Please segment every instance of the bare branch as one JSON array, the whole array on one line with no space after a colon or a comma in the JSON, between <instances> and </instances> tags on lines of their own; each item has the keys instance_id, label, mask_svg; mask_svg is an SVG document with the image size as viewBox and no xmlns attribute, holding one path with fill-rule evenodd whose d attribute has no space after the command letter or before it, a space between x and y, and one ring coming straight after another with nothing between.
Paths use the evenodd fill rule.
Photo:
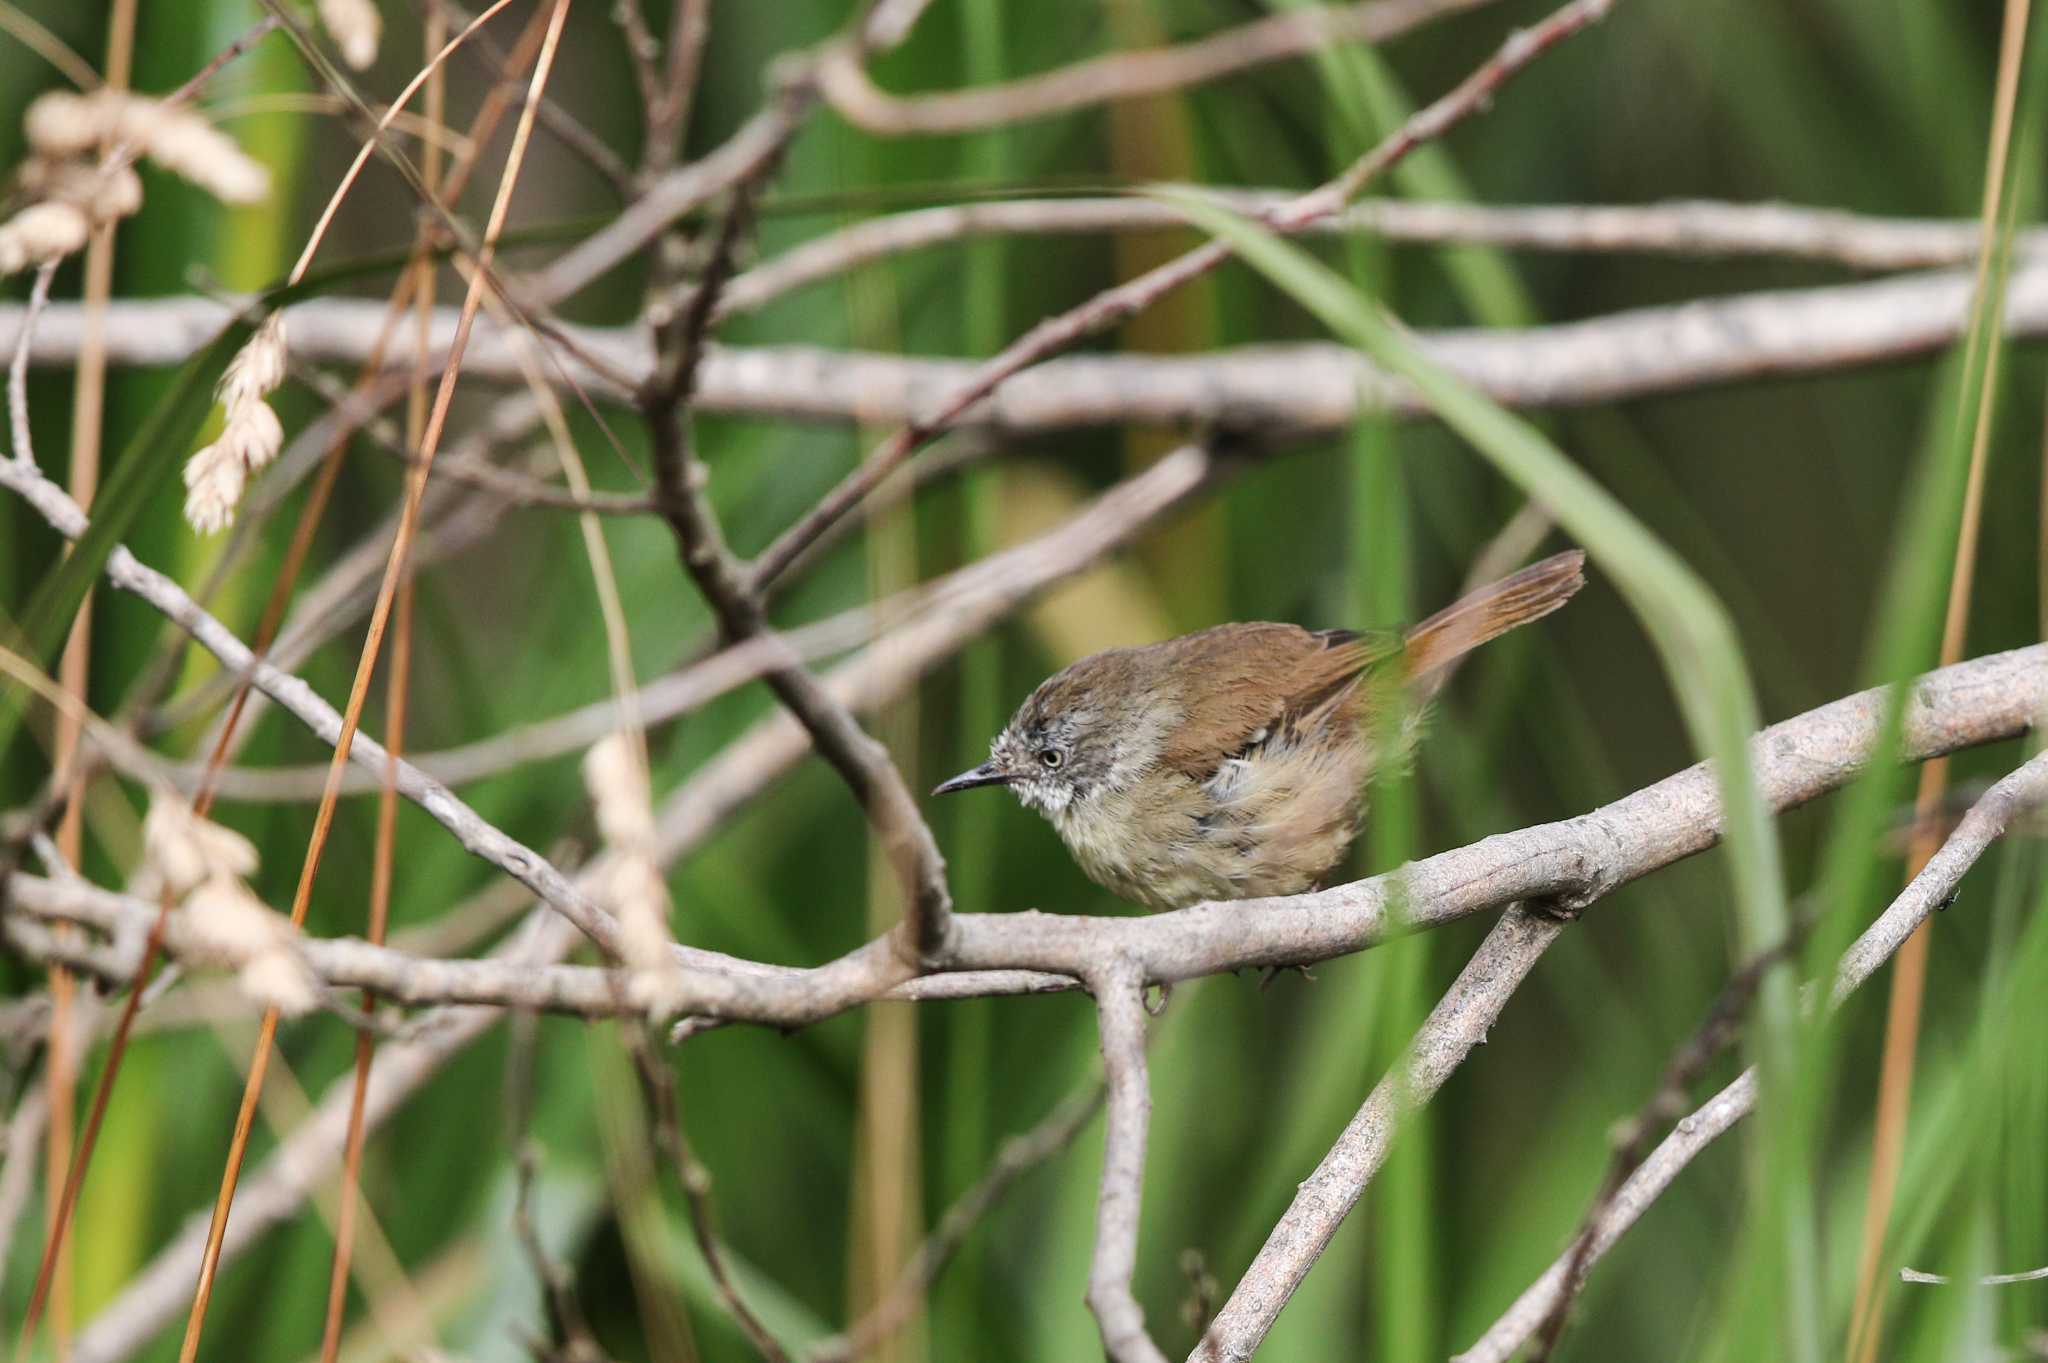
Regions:
<instances>
[{"instance_id":1,"label":"bare branch","mask_svg":"<svg viewBox=\"0 0 2048 1363\"><path fill-rule=\"evenodd\" d=\"M2048 1266L2022 1272L1985 1275L1968 1281L1980 1286L2001 1286L2048 1280ZM1950 1284L1956 1280L1947 1275L1925 1272L1909 1268L1901 1268L1898 1272L1899 1282L1910 1284L1937 1285Z\"/></svg>"},{"instance_id":2,"label":"bare branch","mask_svg":"<svg viewBox=\"0 0 2048 1363\"><path fill-rule=\"evenodd\" d=\"M1967 265L1978 255L1980 228L1973 220L1895 219L1790 205L1686 201L1640 206L1496 206L1455 202L1371 199L1303 228L1306 235L1370 235L1389 242L1424 245L1482 245L1530 251L1655 254L1691 258L1774 258L1815 261L1875 272ZM997 235L1083 235L1187 230L1184 217L1170 206L1147 197L1004 200L947 205L876 217L821 235L735 277L720 303L720 316L752 312L789 293L882 260L944 244ZM1288 198L1280 191L1180 187L1247 214L1271 211ZM2017 236L2014 253L2039 255L2048 248L2048 233L2034 231Z\"/></svg>"},{"instance_id":3,"label":"bare branch","mask_svg":"<svg viewBox=\"0 0 2048 1363\"><path fill-rule=\"evenodd\" d=\"M1207 1363L1248 1359L1328 1244L1334 1232L1382 1166L1401 1123L1412 1110L1428 1102L1473 1048L1482 1044L1512 994L1547 948L1565 931L1566 919L1519 905L1509 908L1419 1029L1401 1059L1384 1075L1312 1174L1299 1185L1295 1197L1189 1358Z\"/></svg>"},{"instance_id":4,"label":"bare branch","mask_svg":"<svg viewBox=\"0 0 2048 1363\"><path fill-rule=\"evenodd\" d=\"M1597 1227L1629 1175L1641 1164L1656 1131L1685 1113L1688 1091L1710 1064L1737 1039L1741 1022L1767 971L1788 958L1805 935L1809 921L1803 918L1788 937L1746 962L1721 989L1698 1028L1673 1052L1650 1098L1636 1114L1615 1128L1611 1141L1614 1151L1602 1183L1572 1240L1574 1252L1565 1276L1566 1288L1537 1332L1537 1341L1527 1363L1542 1363L1550 1357L1567 1323L1571 1304L1582 1287Z\"/></svg>"},{"instance_id":5,"label":"bare branch","mask_svg":"<svg viewBox=\"0 0 2048 1363\"><path fill-rule=\"evenodd\" d=\"M1869 928L1856 939L1839 963L1827 1001L1830 1012L1866 981L1932 913L1952 901L1964 875L2019 815L2048 803L2048 754L2043 752L1994 784L1964 817L1942 847ZM1595 1227L1591 1245L1583 1253L1584 1268L1598 1262L1699 1153L1754 1108L1758 1092L1753 1067L1680 1122L1621 1186ZM1557 1306L1578 1248L1561 1255L1455 1363L1507 1363Z\"/></svg>"},{"instance_id":6,"label":"bare branch","mask_svg":"<svg viewBox=\"0 0 2048 1363\"><path fill-rule=\"evenodd\" d=\"M796 658L806 664L854 648L921 621L976 619L988 624L1123 549L1143 531L1218 482L1229 471L1196 445L1177 450L1101 496L1054 529L919 587L774 636L758 637L730 646L644 685L638 696L642 722L653 725L690 712ZM526 763L579 751L619 725L619 705L609 697L542 722L438 753L412 755L411 760L437 779L456 787ZM223 769L215 785L223 798L263 801L317 799L326 772L323 766ZM377 790L381 778L359 769L343 784L345 794ZM272 656L282 666L294 665L281 646ZM177 768L179 779L198 779L197 768Z\"/></svg>"},{"instance_id":7,"label":"bare branch","mask_svg":"<svg viewBox=\"0 0 2048 1363\"><path fill-rule=\"evenodd\" d=\"M655 1054L643 1024L628 1024L628 1047L654 1110L654 1141L672 1165L685 1199L692 1235L722 1307L765 1363L789 1363L786 1351L753 1310L731 1275L724 1241L718 1230L715 1207L711 1198L711 1175L696 1154L683 1127L675 1078L664 1058Z\"/></svg>"},{"instance_id":8,"label":"bare branch","mask_svg":"<svg viewBox=\"0 0 2048 1363\"><path fill-rule=\"evenodd\" d=\"M748 579L756 587L774 581L826 528L862 501L894 468L1018 373L1092 335L1130 319L1185 284L1208 273L1230 255L1223 242L1212 240L1037 324L979 366L930 411L916 416L879 446L812 509L769 544L754 560ZM1570 0L1537 25L1511 34L1498 51L1451 91L1417 112L1332 181L1262 215L1262 221L1275 232L1291 233L1340 210L1372 179L1463 120L1489 107L1501 89L1545 52L1604 17L1614 0Z\"/></svg>"},{"instance_id":9,"label":"bare branch","mask_svg":"<svg viewBox=\"0 0 2048 1363\"><path fill-rule=\"evenodd\" d=\"M48 303L49 291L60 261L52 260L38 268L23 314L19 335L13 347L8 369L7 394L12 446L10 457L31 464L35 461L28 406L26 380L29 352L40 316Z\"/></svg>"},{"instance_id":10,"label":"bare branch","mask_svg":"<svg viewBox=\"0 0 2048 1363\"><path fill-rule=\"evenodd\" d=\"M1503 405L1526 410L1582 406L1766 377L1830 372L1928 355L1955 341L1967 316L1971 280L1965 272L1942 271L1846 285L1769 291L1630 310L1582 321L1516 329L1450 329L1419 333L1429 355ZM1012 438L1096 425L1222 428L1297 438L1342 431L1364 411L1415 420L1429 415L1418 397L1339 344L1250 345L1191 356L1089 355L1051 359L1015 376L960 414L959 423ZM975 376L974 362L795 346L712 347L701 366L696 402L699 411L844 423L914 420ZM209 343L229 311L213 300L177 298L110 304L107 358L124 365L176 365ZM293 346L314 358L359 362L369 353L383 312L378 304L323 299L288 310ZM2017 341L2048 337L2048 257L2018 260L2007 283L2006 334ZM644 376L652 366L644 336L629 329L563 328L583 348L626 374ZM48 308L29 353L32 365L68 364L83 343L80 309L56 302ZM463 364L477 379L516 382L520 375L510 337L481 320ZM22 308L0 304L0 347L18 344ZM452 308L436 315L436 338L452 333ZM600 391L617 392L592 371L571 368Z\"/></svg>"},{"instance_id":11,"label":"bare branch","mask_svg":"<svg viewBox=\"0 0 2048 1363\"><path fill-rule=\"evenodd\" d=\"M805 1363L850 1363L878 1348L906 1324L968 1234L1023 1174L1066 1149L1101 1108L1106 1094L1102 1082L1091 1079L1032 1128L1004 1142L991 1168L948 1207L935 1228L872 1310L843 1334L823 1342L804 1354Z\"/></svg>"},{"instance_id":12,"label":"bare branch","mask_svg":"<svg viewBox=\"0 0 2048 1363\"><path fill-rule=\"evenodd\" d=\"M1133 1295L1148 1127L1151 1104L1147 1074L1142 973L1134 962L1117 960L1089 975L1088 986L1095 996L1107 1098L1106 1138L1087 1300L1098 1322L1106 1352L1115 1363L1165 1363L1165 1355L1145 1330L1142 1310Z\"/></svg>"},{"instance_id":13,"label":"bare branch","mask_svg":"<svg viewBox=\"0 0 2048 1363\"><path fill-rule=\"evenodd\" d=\"M715 299L728 274L758 181L739 183L715 244L704 282L676 317L657 328L656 374L641 396L664 516L676 539L680 562L711 608L722 642L729 647L758 641L774 649L764 673L765 682L808 733L818 754L839 774L863 810L903 892L903 949L915 961L937 961L949 947L952 904L942 856L906 782L885 748L862 729L850 711L813 677L770 627L760 586L730 550L708 495L708 472L694 454L690 439L690 404ZM756 171L765 177L776 163L772 155Z\"/></svg>"},{"instance_id":14,"label":"bare branch","mask_svg":"<svg viewBox=\"0 0 2048 1363\"><path fill-rule=\"evenodd\" d=\"M248 673L255 685L330 744L341 741L343 717L303 681L254 656L240 639L193 601L172 579L140 562L123 546L117 546L107 558L106 577L116 586L148 602L180 626L231 670ZM609 951L617 950L617 924L537 852L488 823L451 792L407 762L394 761L399 790L441 822L465 848L520 880ZM87 517L64 491L29 464L0 460L0 484L23 496L59 533L74 540L87 529ZM388 755L379 743L358 731L347 754L356 761L381 771Z\"/></svg>"},{"instance_id":15,"label":"bare branch","mask_svg":"<svg viewBox=\"0 0 2048 1363\"><path fill-rule=\"evenodd\" d=\"M1288 10L1176 46L1108 54L1037 75L974 89L901 97L884 92L868 78L858 54L843 49L829 53L818 71L822 91L836 112L863 130L887 136L955 134L1011 125L1107 103L1157 95L1220 79L1258 66L1308 55L1335 43L1382 43L1441 17L1479 6L1488 0L1367 0L1342 6Z\"/></svg>"}]
</instances>

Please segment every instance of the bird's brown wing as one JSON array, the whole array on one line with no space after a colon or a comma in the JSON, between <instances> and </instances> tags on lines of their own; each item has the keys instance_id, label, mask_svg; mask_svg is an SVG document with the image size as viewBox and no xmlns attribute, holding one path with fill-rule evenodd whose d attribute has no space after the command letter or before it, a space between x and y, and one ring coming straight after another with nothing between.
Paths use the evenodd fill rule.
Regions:
<instances>
[{"instance_id":1,"label":"bird's brown wing","mask_svg":"<svg viewBox=\"0 0 2048 1363\"><path fill-rule=\"evenodd\" d=\"M1400 637L1340 630L1312 632L1291 624L1257 622L1219 626L1156 646L1171 651L1159 660L1165 674L1186 679L1179 687L1184 714L1161 756L1163 763L1197 780L1206 780L1222 761L1254 745L1278 728L1328 706L1348 691L1363 669L1400 651Z\"/></svg>"}]
</instances>

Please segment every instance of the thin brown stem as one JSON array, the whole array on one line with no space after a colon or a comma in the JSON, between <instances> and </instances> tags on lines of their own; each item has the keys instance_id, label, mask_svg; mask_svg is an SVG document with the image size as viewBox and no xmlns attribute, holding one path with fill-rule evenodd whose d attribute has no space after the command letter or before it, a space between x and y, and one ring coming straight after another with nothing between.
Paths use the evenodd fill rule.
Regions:
<instances>
[{"instance_id":1,"label":"thin brown stem","mask_svg":"<svg viewBox=\"0 0 2048 1363\"><path fill-rule=\"evenodd\" d=\"M685 1200L691 1232L721 1305L759 1355L769 1363L788 1363L788 1353L761 1320L732 1277L724 1240L719 1231L710 1172L696 1155L683 1126L674 1074L665 1060L656 1054L642 1024L624 1024L627 1044L654 1113L653 1140L673 1168Z\"/></svg>"},{"instance_id":2,"label":"thin brown stem","mask_svg":"<svg viewBox=\"0 0 2048 1363\"><path fill-rule=\"evenodd\" d=\"M1973 291L1977 304L1963 372L1970 373L1974 355L1979 382L1974 404L1958 401L1958 425L1974 416L1970 459L1939 658L1945 665L1962 657L1972 596L2000 347L1998 343L2000 301L1989 294L2009 238L1998 230L2009 211L2000 209L2010 192L2006 175L2031 0L2007 0L1980 218L1983 236ZM1896 962L1889 996L1873 1134L1872 1164L1864 1208L1856 1291L1849 1330L1848 1355L1852 1363L1874 1363L1880 1347L1884 1286L1881 1261L1906 1140L1911 1088L1926 975L1928 945L1924 928L1905 944ZM1915 807L1915 822L1926 827L1941 803L1947 780L1947 762L1936 760L1921 769ZM1915 837L1907 858L1907 879L1917 876L1938 847L1931 835Z\"/></svg>"},{"instance_id":3,"label":"thin brown stem","mask_svg":"<svg viewBox=\"0 0 2048 1363\"><path fill-rule=\"evenodd\" d=\"M468 335L480 303L485 275L508 212L511 195L532 129L534 103L546 86L570 0L556 0L533 72L531 97L518 122L465 299L448 368L444 372L421 444L421 464L408 479L403 512L343 717L327 791L319 807L290 913L294 926L303 923L336 804L340 774L347 761L407 553L418 524L419 505L446 420ZM180 1355L180 1363L194 1363L219 1257L221 1242L279 1017L274 1007L265 1014L227 1162Z\"/></svg>"}]
</instances>

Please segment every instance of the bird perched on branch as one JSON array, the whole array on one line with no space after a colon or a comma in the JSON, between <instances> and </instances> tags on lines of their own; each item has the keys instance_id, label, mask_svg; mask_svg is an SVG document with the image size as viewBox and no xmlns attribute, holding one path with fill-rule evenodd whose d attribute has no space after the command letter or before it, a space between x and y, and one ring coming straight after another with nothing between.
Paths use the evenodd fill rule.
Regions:
<instances>
[{"instance_id":1,"label":"bird perched on branch","mask_svg":"<svg viewBox=\"0 0 2048 1363\"><path fill-rule=\"evenodd\" d=\"M1308 629L1285 623L1231 623L1148 646L1107 650L1074 663L1039 686L992 743L990 760L936 787L935 796L987 785L1008 785L1024 805L1046 816L1089 878L1118 895L1158 909L1205 901L1294 894L1317 886L1340 862L1358 830L1367 783L1384 761L1404 761L1419 732L1422 714L1458 659L1480 645L1559 608L1583 585L1583 552L1560 553L1475 591L1402 634ZM1391 702L1406 708L1394 722L1375 710Z\"/></svg>"}]
</instances>

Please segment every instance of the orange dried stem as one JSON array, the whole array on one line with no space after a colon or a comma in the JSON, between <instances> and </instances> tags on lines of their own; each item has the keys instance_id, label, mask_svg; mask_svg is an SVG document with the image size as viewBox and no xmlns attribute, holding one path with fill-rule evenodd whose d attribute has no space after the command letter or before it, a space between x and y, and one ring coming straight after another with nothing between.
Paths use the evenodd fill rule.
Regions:
<instances>
[{"instance_id":1,"label":"orange dried stem","mask_svg":"<svg viewBox=\"0 0 2048 1363\"><path fill-rule=\"evenodd\" d=\"M333 817L343 775L392 608L398 582L418 527L420 506L480 302L485 278L508 212L511 193L527 148L536 112L550 73L568 8L568 0L556 0L479 251L478 267L466 292L449 355L421 443L418 460L408 475L399 525L373 610L293 901L291 918L295 926L303 923ZM208 1234L200 1274L180 1355L180 1363L194 1363L257 1098L273 1042L278 1014L274 1008L266 1011Z\"/></svg>"}]
</instances>

